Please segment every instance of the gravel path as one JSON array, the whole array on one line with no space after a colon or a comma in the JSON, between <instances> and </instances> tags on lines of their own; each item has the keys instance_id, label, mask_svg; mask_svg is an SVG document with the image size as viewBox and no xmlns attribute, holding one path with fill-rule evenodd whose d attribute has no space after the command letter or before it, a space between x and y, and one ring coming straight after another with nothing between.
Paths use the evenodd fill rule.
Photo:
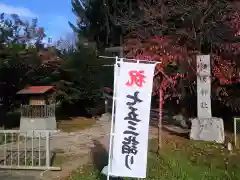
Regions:
<instances>
[{"instance_id":1,"label":"gravel path","mask_svg":"<svg viewBox=\"0 0 240 180\"><path fill-rule=\"evenodd\" d=\"M110 128L110 122L106 121L102 122L103 121L98 121L92 128L83 130L83 131L69 133L63 132L57 133L59 134L54 134L51 140L51 145L53 149L62 150L63 150L66 155L88 153L89 149L93 147L94 147L93 141L92 140L107 136L109 134Z\"/></svg>"},{"instance_id":2,"label":"gravel path","mask_svg":"<svg viewBox=\"0 0 240 180\"><path fill-rule=\"evenodd\" d=\"M62 162L62 171L58 172L49 172L44 173L42 177L39 175L43 172L37 171L14 171L0 170L0 179L9 180L16 180L14 179L23 180L34 180L45 179L43 180L52 179L59 179L60 177L64 177L68 175L73 170L77 168L81 165L86 163L88 160L87 156L91 150L94 146L93 142L92 140L96 139L100 139L108 136L110 129L110 122L105 120L106 121L98 121L92 128L83 130L78 132L71 133L61 132L52 135L51 140L51 149L61 153L63 156L72 158L72 160L68 162ZM37 144L37 142L33 144Z\"/></svg>"},{"instance_id":3,"label":"gravel path","mask_svg":"<svg viewBox=\"0 0 240 180\"><path fill-rule=\"evenodd\" d=\"M56 150L54 151L61 152L62 157L69 157L61 163L62 171L55 172L49 171L44 173L42 177L40 175L41 171L30 171L32 172L26 171L0 171L0 179L9 180L16 180L14 179L23 180L38 180L42 179L47 180L55 180L65 178L69 176L72 171L83 165L87 163L91 157L95 147L101 145L101 148L107 152L108 147L110 127L110 123L109 118L104 117L106 119L99 120L92 128L83 130L82 131L70 133L62 132L52 135L51 142L51 149ZM157 132L156 128L150 128L150 138L155 137Z\"/></svg>"},{"instance_id":4,"label":"gravel path","mask_svg":"<svg viewBox=\"0 0 240 180\"><path fill-rule=\"evenodd\" d=\"M36 175L38 174L36 172L22 171L5 171L1 170L0 173L0 179L3 180L40 180L40 177ZM38 173L39 175L39 172Z\"/></svg>"}]
</instances>

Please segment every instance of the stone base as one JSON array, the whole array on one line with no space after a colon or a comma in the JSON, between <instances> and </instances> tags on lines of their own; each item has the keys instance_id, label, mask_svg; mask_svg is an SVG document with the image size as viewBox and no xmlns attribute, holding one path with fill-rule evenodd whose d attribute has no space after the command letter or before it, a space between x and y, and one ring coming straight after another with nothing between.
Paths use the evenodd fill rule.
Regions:
<instances>
[{"instance_id":1,"label":"stone base","mask_svg":"<svg viewBox=\"0 0 240 180\"><path fill-rule=\"evenodd\" d=\"M55 117L45 118L28 118L22 117L20 121L20 131L25 132L26 135L24 136L33 137L40 137L38 136L44 137L46 136L46 132L43 131L56 131L57 127L56 119Z\"/></svg>"},{"instance_id":2,"label":"stone base","mask_svg":"<svg viewBox=\"0 0 240 180\"><path fill-rule=\"evenodd\" d=\"M103 174L106 176L108 176L108 165L104 167L101 172ZM110 175L110 177L112 177L116 178L117 176Z\"/></svg>"},{"instance_id":3,"label":"stone base","mask_svg":"<svg viewBox=\"0 0 240 180\"><path fill-rule=\"evenodd\" d=\"M111 113L104 113L106 114L102 114L102 116L98 119L101 121L111 121L112 116Z\"/></svg>"},{"instance_id":4,"label":"stone base","mask_svg":"<svg viewBox=\"0 0 240 180\"><path fill-rule=\"evenodd\" d=\"M173 120L175 120L177 124L178 124L182 127L185 128L189 128L186 122L187 122L187 120L182 114L178 114L178 115L173 116Z\"/></svg>"},{"instance_id":5,"label":"stone base","mask_svg":"<svg viewBox=\"0 0 240 180\"><path fill-rule=\"evenodd\" d=\"M212 117L214 118L196 118L192 119L192 123L190 135L190 139L196 140L211 141L211 142L224 143L225 137L224 133L224 129L223 120L220 118Z\"/></svg>"}]
</instances>

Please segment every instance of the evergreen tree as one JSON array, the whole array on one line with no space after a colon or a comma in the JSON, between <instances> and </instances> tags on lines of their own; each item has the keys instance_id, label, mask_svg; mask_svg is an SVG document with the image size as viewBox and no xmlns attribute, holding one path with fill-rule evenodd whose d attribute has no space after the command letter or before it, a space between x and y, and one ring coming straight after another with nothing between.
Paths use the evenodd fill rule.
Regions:
<instances>
[{"instance_id":1,"label":"evergreen tree","mask_svg":"<svg viewBox=\"0 0 240 180\"><path fill-rule=\"evenodd\" d=\"M71 22L70 25L74 31L78 33L79 39L86 38L89 42L93 42L93 41L97 44L97 48L100 49L106 47L120 45L120 41L122 34L122 30L121 26L117 21L115 11L116 13L117 0L111 0L113 1L105 0L72 0L72 4L73 10L77 18L77 26L74 26Z\"/></svg>"}]
</instances>

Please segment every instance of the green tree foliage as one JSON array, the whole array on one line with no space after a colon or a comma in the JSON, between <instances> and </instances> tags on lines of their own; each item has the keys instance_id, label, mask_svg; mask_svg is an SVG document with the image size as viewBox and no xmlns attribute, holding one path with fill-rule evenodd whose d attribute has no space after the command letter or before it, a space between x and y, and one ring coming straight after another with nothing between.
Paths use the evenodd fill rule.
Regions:
<instances>
[{"instance_id":1,"label":"green tree foliage","mask_svg":"<svg viewBox=\"0 0 240 180\"><path fill-rule=\"evenodd\" d=\"M22 88L27 85L33 71L40 66L41 62L37 55L37 49L32 45L40 46L41 42L45 35L41 28L37 28L37 20L33 20L32 24L27 23L23 23L17 15L12 15L12 19L6 19L4 15L5 14L1 14L0 23L0 49L1 47L0 56L0 98L2 101L2 103L7 110L12 107L13 103L15 100L15 95L16 91Z\"/></svg>"},{"instance_id":2,"label":"green tree foliage","mask_svg":"<svg viewBox=\"0 0 240 180\"><path fill-rule=\"evenodd\" d=\"M100 90L101 90L103 80L102 75L104 73L102 70L102 63L97 57L96 52L92 49L88 47L84 46L80 43L77 44L77 49L73 51L68 52L60 56L63 60L60 68L57 75L58 77L54 76L57 80L56 85L57 90L56 95L56 99L70 103L78 103L79 101L83 101L87 102L86 106L90 106L98 101L101 96Z\"/></svg>"},{"instance_id":3,"label":"green tree foliage","mask_svg":"<svg viewBox=\"0 0 240 180\"><path fill-rule=\"evenodd\" d=\"M97 57L97 51L90 45L85 44L81 41L78 41L76 45L72 44L60 50L53 46L45 48L42 43L42 40L45 36L43 28L37 27L37 20L33 20L32 23L22 22L18 16L14 15L9 19L5 18L4 14L1 15L0 30L1 49L0 54L0 98L4 108L5 113L11 109L13 109L16 102L16 92L21 89L29 85L55 85L55 90L54 97L59 102L67 104L81 104L83 108L87 108L94 107L98 103L102 96L101 91L104 82L103 79L112 79L112 77L107 77L106 73L103 69L102 65L104 61L99 60Z\"/></svg>"},{"instance_id":4,"label":"green tree foliage","mask_svg":"<svg viewBox=\"0 0 240 180\"><path fill-rule=\"evenodd\" d=\"M44 32L44 28L37 27L37 23L38 23L37 19L32 19L32 23L27 22L29 21L23 22L18 15L14 14L11 15L11 18L6 18L3 12L1 15L0 13L0 43L1 45L9 43L10 44L15 44L32 45L41 46L41 43L43 39L46 35Z\"/></svg>"},{"instance_id":5,"label":"green tree foliage","mask_svg":"<svg viewBox=\"0 0 240 180\"><path fill-rule=\"evenodd\" d=\"M72 0L72 4L73 10L77 18L77 26L75 26L71 23L69 23L73 30L79 34L79 38L86 37L90 42L95 41L98 49L99 49L113 45L120 45L121 31L122 29L120 25L116 20L115 8L117 4L117 0L108 1L106 0Z\"/></svg>"}]
</instances>

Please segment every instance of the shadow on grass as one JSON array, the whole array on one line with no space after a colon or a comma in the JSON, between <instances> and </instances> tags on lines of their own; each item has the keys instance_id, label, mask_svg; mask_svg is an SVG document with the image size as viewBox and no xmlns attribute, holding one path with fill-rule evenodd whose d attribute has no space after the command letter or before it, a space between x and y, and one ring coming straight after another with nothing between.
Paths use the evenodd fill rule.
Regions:
<instances>
[{"instance_id":1,"label":"shadow on grass","mask_svg":"<svg viewBox=\"0 0 240 180\"><path fill-rule=\"evenodd\" d=\"M171 131L171 130L165 127L163 127L163 130L167 132L171 135L178 136L185 139L189 139L189 133L179 133L175 131Z\"/></svg>"},{"instance_id":2,"label":"shadow on grass","mask_svg":"<svg viewBox=\"0 0 240 180\"><path fill-rule=\"evenodd\" d=\"M106 180L108 178L105 175L101 174L102 169L106 166L108 165L108 153L103 145L97 140L93 140L94 147L91 149L92 159L92 160L95 170L96 168L99 174L100 179L102 180ZM111 177L110 180L123 180L123 178L115 178Z\"/></svg>"}]
</instances>

